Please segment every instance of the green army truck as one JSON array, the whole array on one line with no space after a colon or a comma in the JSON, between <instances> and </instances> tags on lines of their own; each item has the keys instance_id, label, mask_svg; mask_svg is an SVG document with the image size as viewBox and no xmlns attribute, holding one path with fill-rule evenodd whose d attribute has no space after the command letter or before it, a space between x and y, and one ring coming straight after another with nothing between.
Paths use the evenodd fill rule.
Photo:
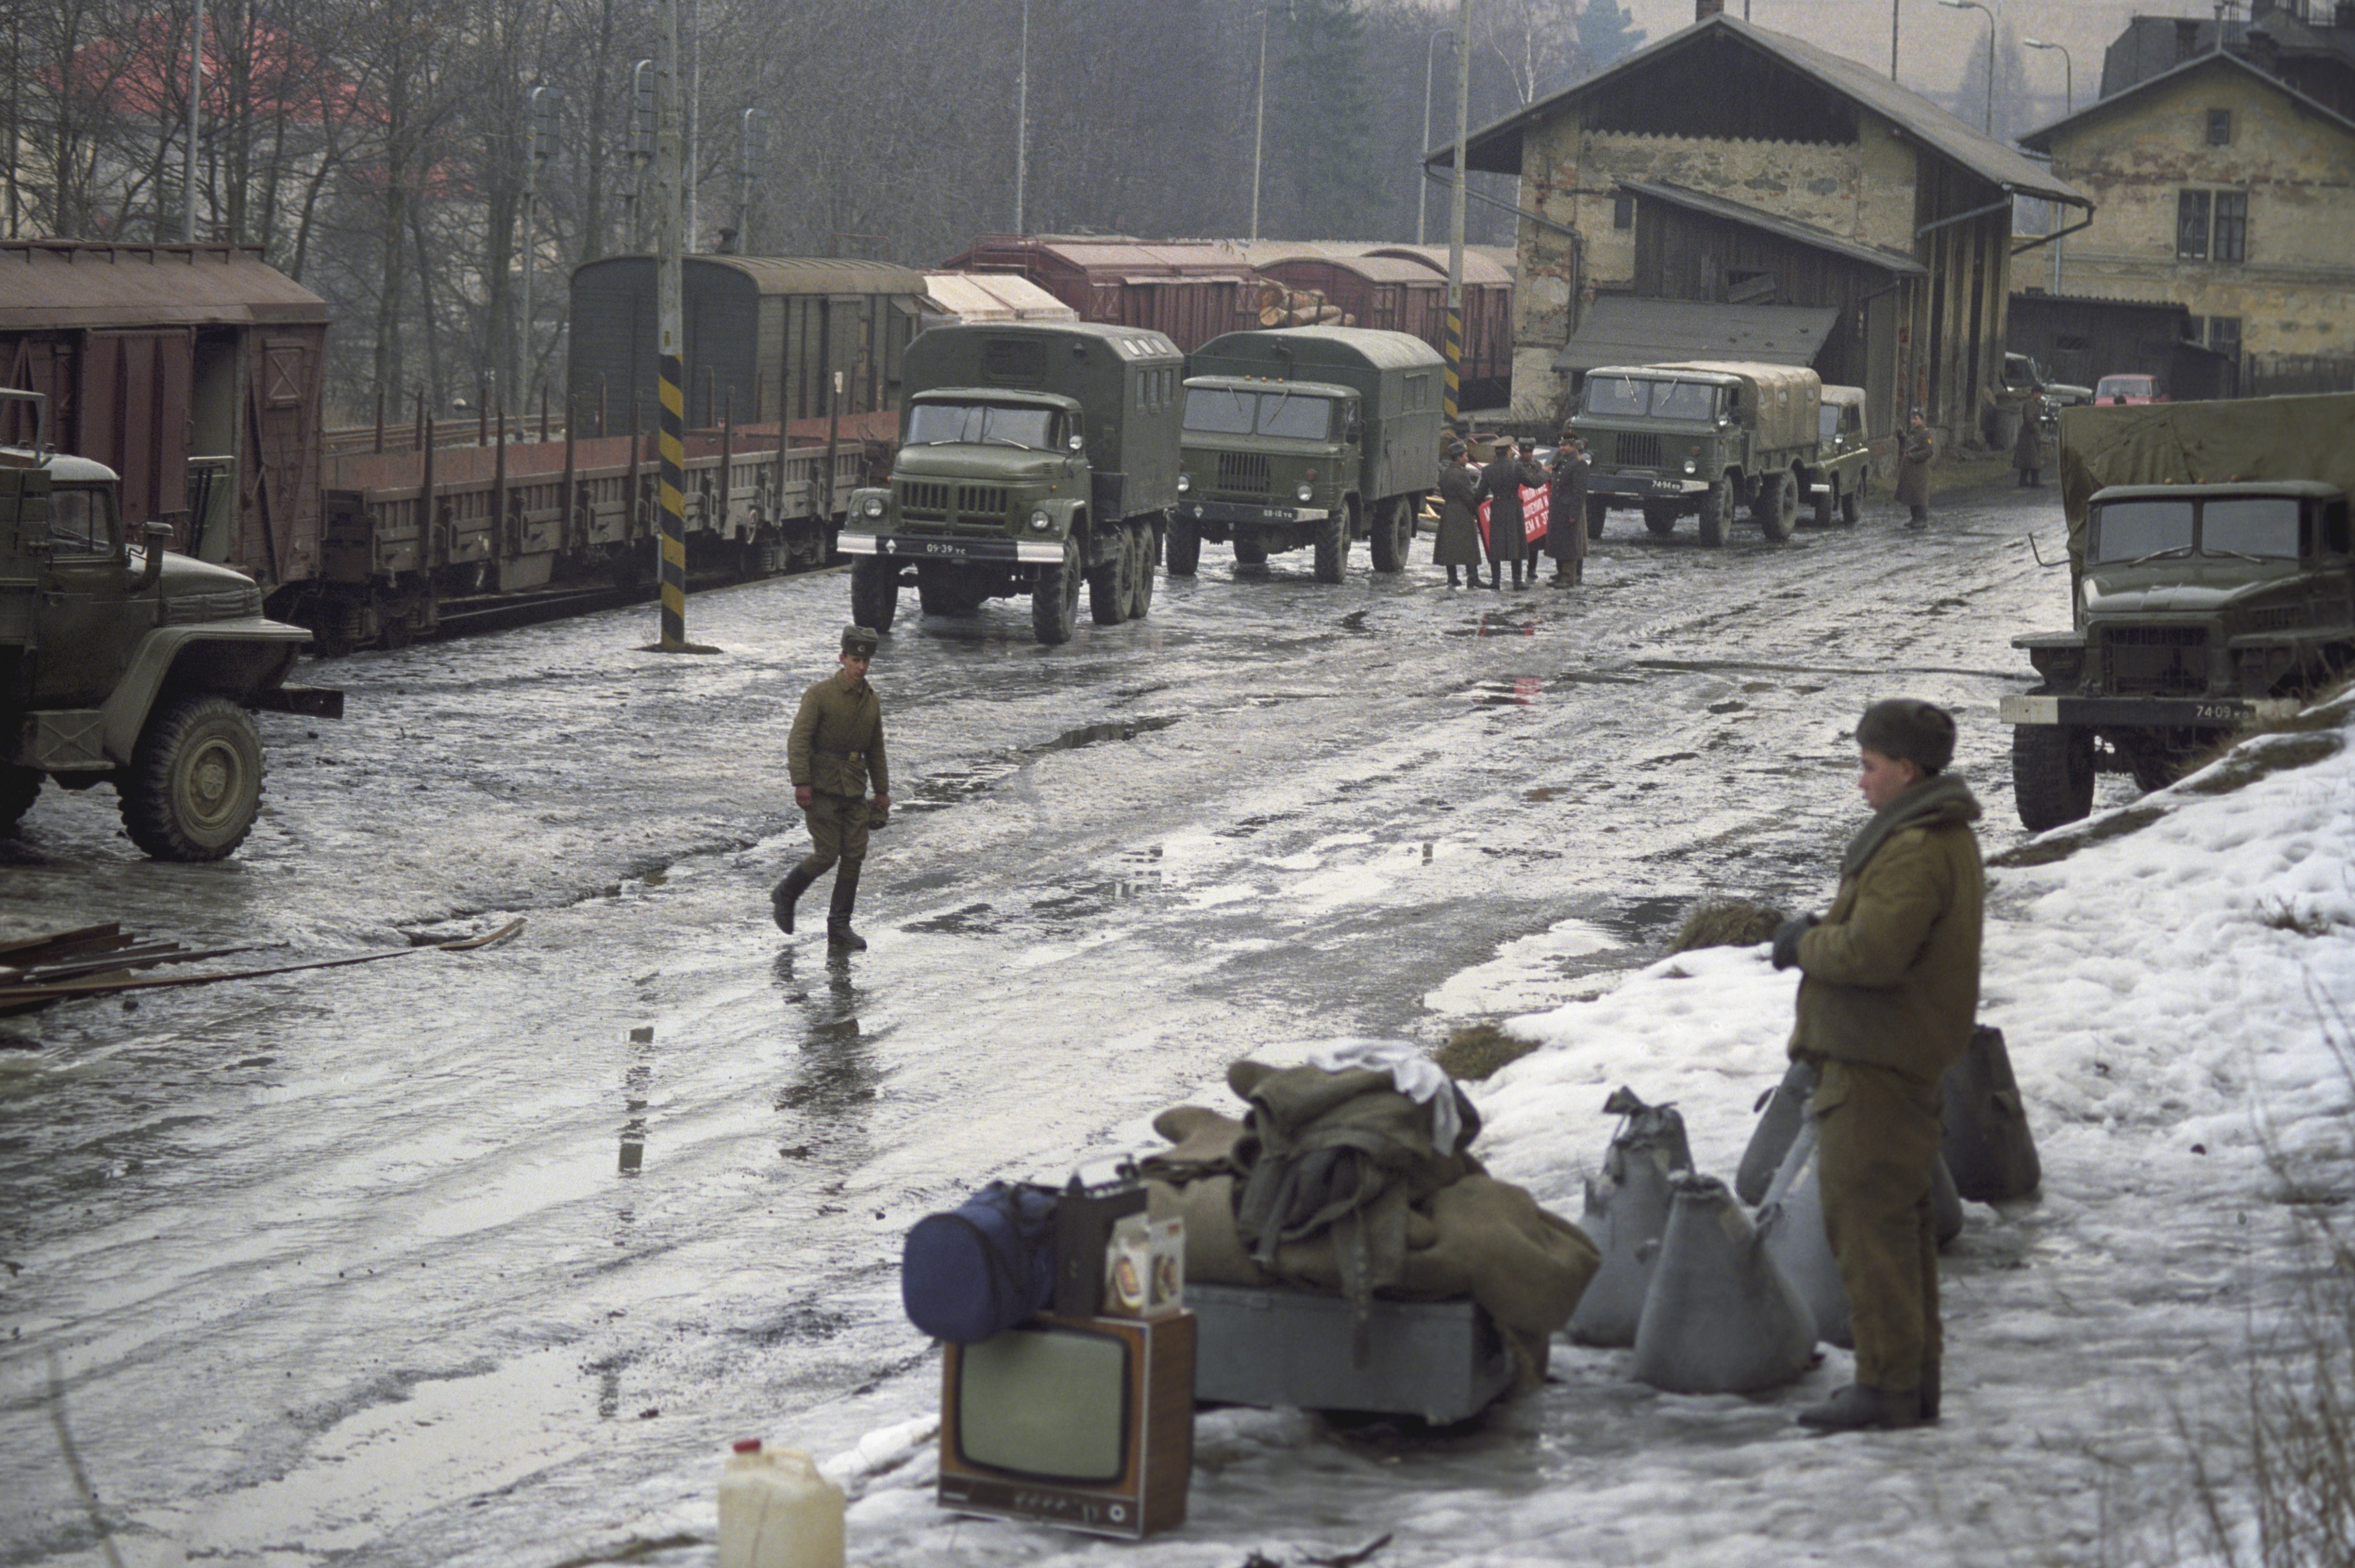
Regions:
<instances>
[{"instance_id":1,"label":"green army truck","mask_svg":"<svg viewBox=\"0 0 2355 1568\"><path fill-rule=\"evenodd\" d=\"M851 586L854 619L881 634L890 628L901 588L915 585L924 614L967 614L991 597L1029 596L1036 641L1052 646L1071 640L1083 577L1094 621L1105 626L1147 615L1178 470L1183 358L1168 337L1146 329L1089 322L936 325L915 337L905 352L901 435L889 485L854 492L837 547L855 558Z\"/></svg>"},{"instance_id":2,"label":"green army truck","mask_svg":"<svg viewBox=\"0 0 2355 1568\"><path fill-rule=\"evenodd\" d=\"M1828 528L1836 521L1850 527L1856 524L1869 476L1870 454L1864 421L1865 392L1860 388L1826 384L1821 389L1818 420L1818 446L1817 461L1806 468L1806 480L1817 525Z\"/></svg>"},{"instance_id":3,"label":"green army truck","mask_svg":"<svg viewBox=\"0 0 2355 1568\"><path fill-rule=\"evenodd\" d=\"M1696 516L1701 544L1722 546L1737 506L1746 506L1768 539L1787 540L1796 527L1799 500L1818 457L1821 381L1805 366L1744 362L1689 362L1646 366L1600 367L1587 372L1572 422L1591 453L1587 522L1590 536L1600 537L1609 509L1638 508L1651 534L1668 536L1681 516Z\"/></svg>"},{"instance_id":4,"label":"green army truck","mask_svg":"<svg viewBox=\"0 0 2355 1568\"><path fill-rule=\"evenodd\" d=\"M1188 359L1179 491L1168 537L1167 569L1175 576L1194 573L1202 539L1231 542L1239 565L1263 564L1270 553L1313 547L1316 579L1340 583L1352 540L1367 538L1375 571L1391 573L1404 567L1423 498L1434 485L1442 424L1440 392L1445 361L1429 344L1408 334L1373 329L1309 326L1229 333L1202 345Z\"/></svg>"},{"instance_id":5,"label":"green army truck","mask_svg":"<svg viewBox=\"0 0 2355 1568\"><path fill-rule=\"evenodd\" d=\"M1999 718L2013 726L2012 775L2020 821L2039 832L2089 814L2098 772L2127 773L2146 790L2172 782L2187 763L2244 724L2293 715L2310 695L2355 669L2355 541L2350 541L2350 498L2355 492L2355 393L2219 402L2070 408L2062 413L2062 481L2074 617L2069 631L2014 638L2040 677L2030 693L2001 698Z\"/></svg>"},{"instance_id":6,"label":"green army truck","mask_svg":"<svg viewBox=\"0 0 2355 1568\"><path fill-rule=\"evenodd\" d=\"M198 863L226 857L246 838L258 811L263 772L261 741L250 710L265 709L340 718L342 693L284 685L308 631L262 616L260 588L243 574L166 552L170 524L147 523L138 552L123 537L119 477L103 464L43 448L40 394L0 391L0 397L33 414L30 447L0 447L0 832L12 831L35 802L47 779L71 791L110 782L118 792L125 832L155 859Z\"/></svg>"}]
</instances>

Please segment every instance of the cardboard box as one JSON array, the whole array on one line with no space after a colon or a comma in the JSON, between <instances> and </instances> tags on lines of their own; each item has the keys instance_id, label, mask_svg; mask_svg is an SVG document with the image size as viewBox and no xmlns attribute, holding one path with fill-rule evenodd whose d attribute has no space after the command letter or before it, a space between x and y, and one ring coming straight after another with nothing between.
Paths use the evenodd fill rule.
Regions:
<instances>
[{"instance_id":1,"label":"cardboard box","mask_svg":"<svg viewBox=\"0 0 2355 1568\"><path fill-rule=\"evenodd\" d=\"M1103 1312L1109 1317L1153 1318L1181 1310L1184 1305L1184 1231L1182 1219L1175 1216L1157 1221L1139 1213L1123 1218L1114 1225L1106 1253Z\"/></svg>"}]
</instances>

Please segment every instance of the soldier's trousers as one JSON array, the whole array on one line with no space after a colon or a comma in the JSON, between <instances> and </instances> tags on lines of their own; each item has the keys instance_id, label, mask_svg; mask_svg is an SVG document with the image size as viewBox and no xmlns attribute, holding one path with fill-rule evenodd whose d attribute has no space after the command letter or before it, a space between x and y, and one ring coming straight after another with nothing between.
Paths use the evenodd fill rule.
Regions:
<instances>
[{"instance_id":1,"label":"soldier's trousers","mask_svg":"<svg viewBox=\"0 0 2355 1568\"><path fill-rule=\"evenodd\" d=\"M1855 1344L1857 1382L1877 1389L1901 1391L1918 1387L1924 1362L1943 1359L1932 1186L1934 1165L1941 1147L1940 1088L1885 1068L1828 1060L1811 1105L1819 1141L1818 1177L1828 1236L1848 1297Z\"/></svg>"},{"instance_id":2,"label":"soldier's trousers","mask_svg":"<svg viewBox=\"0 0 2355 1568\"><path fill-rule=\"evenodd\" d=\"M805 814L813 842L812 853L800 863L799 870L806 880L815 880L840 860L847 873L857 869L867 853L870 821L870 804L865 798L837 795L817 791Z\"/></svg>"}]
</instances>

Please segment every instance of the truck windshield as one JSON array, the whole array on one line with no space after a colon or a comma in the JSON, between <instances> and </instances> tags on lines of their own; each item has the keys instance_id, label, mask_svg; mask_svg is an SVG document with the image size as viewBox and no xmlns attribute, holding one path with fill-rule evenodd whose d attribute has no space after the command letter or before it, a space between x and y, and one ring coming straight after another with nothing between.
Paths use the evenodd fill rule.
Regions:
<instances>
[{"instance_id":1,"label":"truck windshield","mask_svg":"<svg viewBox=\"0 0 2355 1568\"><path fill-rule=\"evenodd\" d=\"M1209 434L1253 435L1305 440L1327 440L1332 427L1333 404L1329 398L1283 392L1271 392L1207 387L1188 388L1184 421L1186 430Z\"/></svg>"},{"instance_id":2,"label":"truck windshield","mask_svg":"<svg viewBox=\"0 0 2355 1568\"><path fill-rule=\"evenodd\" d=\"M2126 563L2169 552L2189 553L2193 544L2193 502L2190 499L2156 498L2151 500L2116 501L2100 507L2096 519L2094 560L2099 563Z\"/></svg>"},{"instance_id":3,"label":"truck windshield","mask_svg":"<svg viewBox=\"0 0 2355 1568\"><path fill-rule=\"evenodd\" d=\"M2202 507L2201 548L2206 555L2236 554L2265 557L2296 558L2300 555L2299 503L2295 497L2211 497Z\"/></svg>"},{"instance_id":4,"label":"truck windshield","mask_svg":"<svg viewBox=\"0 0 2355 1568\"><path fill-rule=\"evenodd\" d=\"M65 556L111 555L114 545L114 510L112 493L105 489L60 487L51 492L49 533L53 552Z\"/></svg>"},{"instance_id":5,"label":"truck windshield","mask_svg":"<svg viewBox=\"0 0 2355 1568\"><path fill-rule=\"evenodd\" d=\"M921 402L910 405L906 444L911 446L947 443L1009 445L1030 450L1054 450L1058 416L1052 408L975 403Z\"/></svg>"},{"instance_id":6,"label":"truck windshield","mask_svg":"<svg viewBox=\"0 0 2355 1568\"><path fill-rule=\"evenodd\" d=\"M1841 406L1827 403L1819 407L1819 440L1829 441L1837 437L1840 429Z\"/></svg>"},{"instance_id":7,"label":"truck windshield","mask_svg":"<svg viewBox=\"0 0 2355 1568\"><path fill-rule=\"evenodd\" d=\"M1714 412L1716 388L1708 385L1625 376L1593 376L1585 383L1585 412L1593 415L1626 418L1649 417L1700 420L1708 419Z\"/></svg>"}]
</instances>

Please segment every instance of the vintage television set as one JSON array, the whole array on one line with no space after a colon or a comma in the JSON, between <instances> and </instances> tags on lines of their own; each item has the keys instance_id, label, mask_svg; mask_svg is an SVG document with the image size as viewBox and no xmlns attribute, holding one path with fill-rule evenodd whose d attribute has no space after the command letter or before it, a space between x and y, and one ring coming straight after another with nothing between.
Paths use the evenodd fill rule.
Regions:
<instances>
[{"instance_id":1,"label":"vintage television set","mask_svg":"<svg viewBox=\"0 0 2355 1568\"><path fill-rule=\"evenodd\" d=\"M1098 1534L1135 1539L1183 1523L1192 1461L1195 1319L1183 1311L1150 1319L1040 1315L981 1344L945 1344L938 1502L955 1511L1040 1521Z\"/></svg>"}]
</instances>

